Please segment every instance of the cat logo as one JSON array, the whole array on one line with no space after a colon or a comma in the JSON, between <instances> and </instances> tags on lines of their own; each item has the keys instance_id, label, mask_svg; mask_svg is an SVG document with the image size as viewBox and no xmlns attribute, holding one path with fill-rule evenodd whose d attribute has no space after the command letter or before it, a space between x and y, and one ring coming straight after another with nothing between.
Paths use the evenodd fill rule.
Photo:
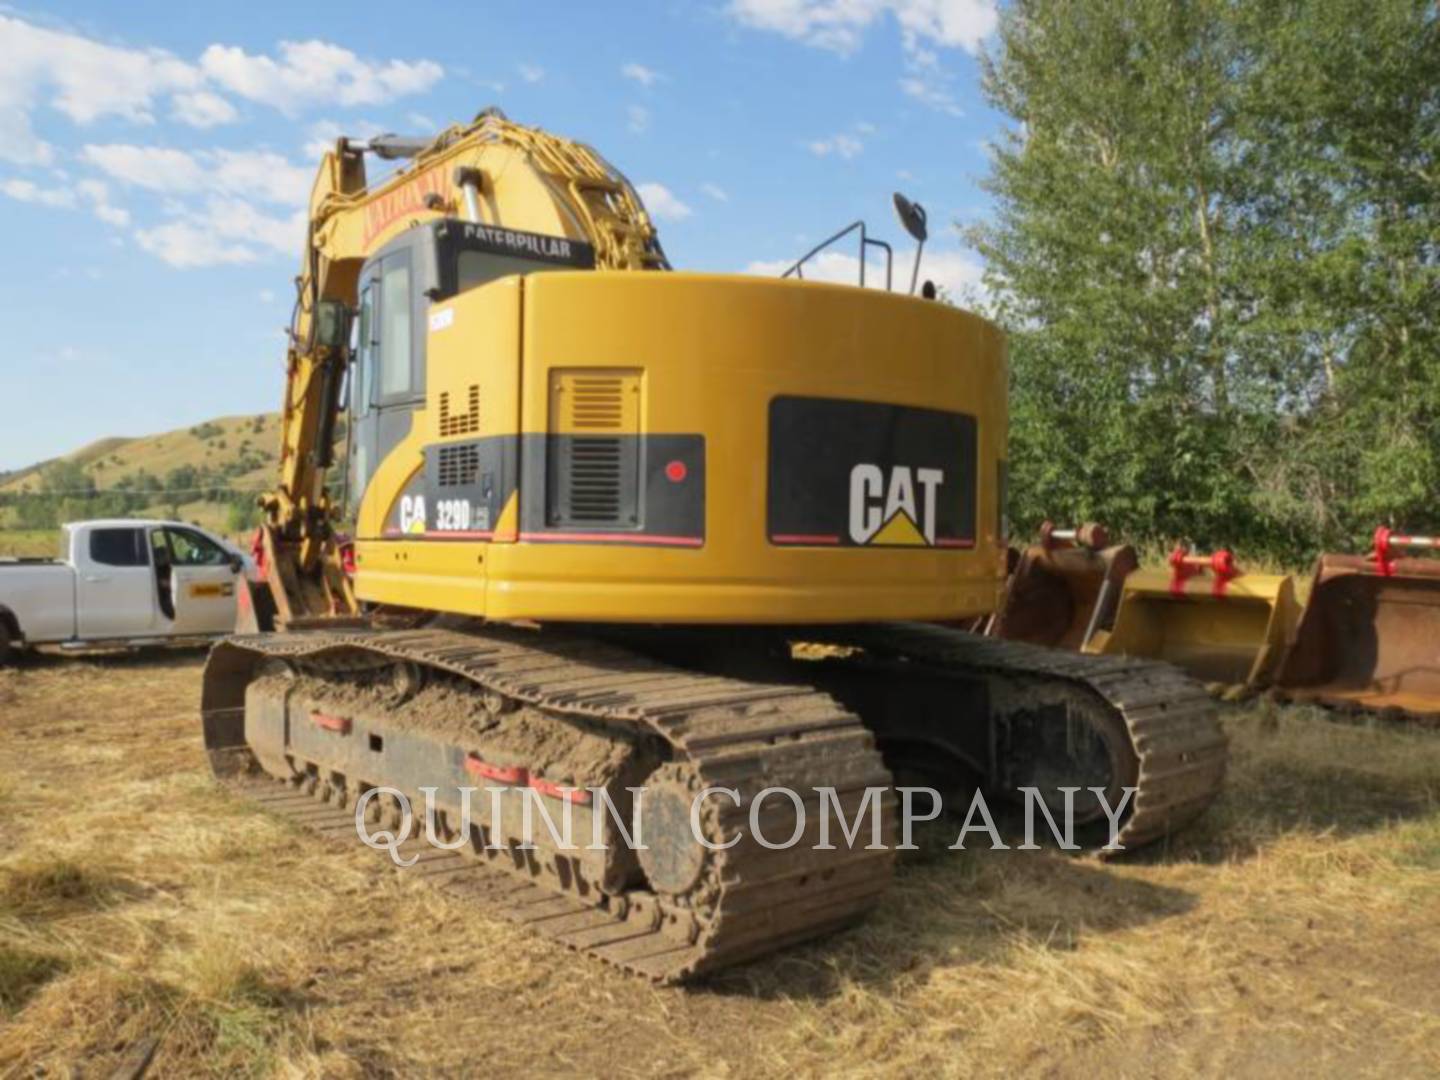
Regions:
<instances>
[{"instance_id":1,"label":"cat logo","mask_svg":"<svg viewBox=\"0 0 1440 1080\"><path fill-rule=\"evenodd\" d=\"M407 534L424 534L427 528L425 496L421 495L405 495L400 499L398 519L400 532Z\"/></svg>"},{"instance_id":2,"label":"cat logo","mask_svg":"<svg viewBox=\"0 0 1440 1080\"><path fill-rule=\"evenodd\" d=\"M851 542L861 545L896 546L935 546L937 490L944 482L944 473L941 469L894 466L887 472L875 464L858 464L850 472L849 533Z\"/></svg>"}]
</instances>

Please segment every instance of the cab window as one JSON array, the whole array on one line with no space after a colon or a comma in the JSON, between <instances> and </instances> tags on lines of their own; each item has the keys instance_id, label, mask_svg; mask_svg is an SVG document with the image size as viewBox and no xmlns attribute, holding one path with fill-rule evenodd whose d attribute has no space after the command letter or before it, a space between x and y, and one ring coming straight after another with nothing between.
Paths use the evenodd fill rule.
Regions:
<instances>
[{"instance_id":1,"label":"cab window","mask_svg":"<svg viewBox=\"0 0 1440 1080\"><path fill-rule=\"evenodd\" d=\"M142 529L121 527L117 528L96 528L90 533L89 550L90 559L97 564L120 567L134 567L147 566L149 562Z\"/></svg>"},{"instance_id":2,"label":"cab window","mask_svg":"<svg viewBox=\"0 0 1440 1080\"><path fill-rule=\"evenodd\" d=\"M375 348L378 343L375 338L376 325L375 316L375 286L371 282L362 290L357 333L357 346L352 354L355 358L350 377L351 403L351 417L361 416L367 414L372 401L372 380L375 361Z\"/></svg>"},{"instance_id":3,"label":"cab window","mask_svg":"<svg viewBox=\"0 0 1440 1080\"><path fill-rule=\"evenodd\" d=\"M406 396L412 392L412 314L409 257L393 257L383 260L380 278L379 342L379 396L383 400Z\"/></svg>"},{"instance_id":4,"label":"cab window","mask_svg":"<svg viewBox=\"0 0 1440 1080\"><path fill-rule=\"evenodd\" d=\"M190 530L172 528L166 530L173 566L210 566L224 564L227 560L227 554L219 545L199 533Z\"/></svg>"}]
</instances>

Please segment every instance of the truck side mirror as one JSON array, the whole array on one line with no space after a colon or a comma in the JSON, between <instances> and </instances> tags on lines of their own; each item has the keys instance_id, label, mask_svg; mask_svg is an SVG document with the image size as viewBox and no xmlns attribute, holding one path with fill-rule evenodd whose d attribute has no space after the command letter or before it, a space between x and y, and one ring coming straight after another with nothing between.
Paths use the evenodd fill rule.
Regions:
<instances>
[{"instance_id":1,"label":"truck side mirror","mask_svg":"<svg viewBox=\"0 0 1440 1080\"><path fill-rule=\"evenodd\" d=\"M317 302L313 323L313 331L314 347L340 350L347 347L350 339L350 329L351 313L349 308L343 301L322 299Z\"/></svg>"},{"instance_id":2,"label":"truck side mirror","mask_svg":"<svg viewBox=\"0 0 1440 1080\"><path fill-rule=\"evenodd\" d=\"M227 557L227 563L231 571L238 574L243 570L244 562L240 556L232 553Z\"/></svg>"}]
</instances>

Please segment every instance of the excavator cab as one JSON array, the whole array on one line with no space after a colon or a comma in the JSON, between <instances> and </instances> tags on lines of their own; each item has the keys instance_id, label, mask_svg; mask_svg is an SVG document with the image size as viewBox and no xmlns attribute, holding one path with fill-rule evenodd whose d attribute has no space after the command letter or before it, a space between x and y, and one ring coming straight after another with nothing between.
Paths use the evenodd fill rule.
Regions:
<instances>
[{"instance_id":1,"label":"excavator cab","mask_svg":"<svg viewBox=\"0 0 1440 1080\"><path fill-rule=\"evenodd\" d=\"M1383 526L1375 531L1372 551L1366 556L1324 554L1317 560L1308 604L1276 678L1277 695L1294 701L1309 701L1335 707L1400 712L1431 723L1440 722L1440 557L1402 556L1403 552L1440 552L1440 537L1398 535Z\"/></svg>"},{"instance_id":2,"label":"excavator cab","mask_svg":"<svg viewBox=\"0 0 1440 1080\"><path fill-rule=\"evenodd\" d=\"M1077 528L1061 529L1048 520L1041 526L1038 543L1028 547L1013 565L1002 606L986 628L986 635L1079 651L1097 632L1111 629L1122 586L1139 563L1131 545L1109 545L1108 533L1101 525L1090 523Z\"/></svg>"},{"instance_id":3,"label":"excavator cab","mask_svg":"<svg viewBox=\"0 0 1440 1080\"><path fill-rule=\"evenodd\" d=\"M1182 544L1170 554L1168 571L1138 570L1126 579L1111 632L1097 631L1086 647L1086 652L1155 658L1173 663L1199 681L1228 687L1265 685L1273 675L1299 614L1292 576L1242 573L1229 550L1219 550L1210 555L1194 555Z\"/></svg>"}]
</instances>

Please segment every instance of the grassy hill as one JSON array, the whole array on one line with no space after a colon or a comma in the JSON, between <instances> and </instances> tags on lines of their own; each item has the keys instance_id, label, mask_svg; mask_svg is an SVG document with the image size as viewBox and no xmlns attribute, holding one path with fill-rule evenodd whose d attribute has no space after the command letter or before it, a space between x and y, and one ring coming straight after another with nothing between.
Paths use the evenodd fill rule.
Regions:
<instances>
[{"instance_id":1,"label":"grassy hill","mask_svg":"<svg viewBox=\"0 0 1440 1080\"><path fill-rule=\"evenodd\" d=\"M0 480L0 494L39 491L43 470L60 461L77 463L92 478L98 490L114 489L121 480L145 472L163 481L172 470L185 465L235 469L226 482L238 488L260 489L271 482L279 438L279 416L275 412L246 416L227 416L185 428L147 436L102 438L59 458L51 459L17 471Z\"/></svg>"},{"instance_id":2,"label":"grassy hill","mask_svg":"<svg viewBox=\"0 0 1440 1080\"><path fill-rule=\"evenodd\" d=\"M244 505L273 482L279 443L279 415L274 413L222 417L189 427L146 436L101 438L58 458L50 459L0 476L0 555L50 554L55 546L54 530L25 520L19 505L22 497L56 491L58 475L67 478L55 500L62 520L107 514L117 497L124 496L127 516L178 517L227 534L239 532L231 505ZM94 489L93 495L71 485L79 482Z\"/></svg>"}]
</instances>

